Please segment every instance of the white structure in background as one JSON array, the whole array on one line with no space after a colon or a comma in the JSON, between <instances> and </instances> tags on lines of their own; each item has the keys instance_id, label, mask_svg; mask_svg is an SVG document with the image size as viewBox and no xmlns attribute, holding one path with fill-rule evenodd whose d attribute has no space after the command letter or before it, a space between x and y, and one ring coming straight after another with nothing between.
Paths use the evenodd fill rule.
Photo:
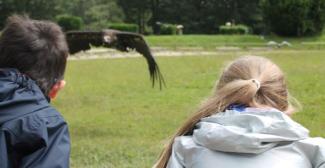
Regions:
<instances>
[{"instance_id":1,"label":"white structure in background","mask_svg":"<svg viewBox=\"0 0 325 168\"><path fill-rule=\"evenodd\" d=\"M176 26L177 30L177 34L179 35L182 35L183 33L184 26L182 25L178 25Z\"/></svg>"},{"instance_id":2,"label":"white structure in background","mask_svg":"<svg viewBox=\"0 0 325 168\"><path fill-rule=\"evenodd\" d=\"M267 44L268 47L272 47L273 48L278 47L278 43L274 41L269 41Z\"/></svg>"},{"instance_id":3,"label":"white structure in background","mask_svg":"<svg viewBox=\"0 0 325 168\"><path fill-rule=\"evenodd\" d=\"M278 43L274 41L269 41L267 44L268 47L275 48L290 47L292 46L292 44L286 41L282 41L281 43Z\"/></svg>"},{"instance_id":4,"label":"white structure in background","mask_svg":"<svg viewBox=\"0 0 325 168\"><path fill-rule=\"evenodd\" d=\"M292 45L292 44L286 41L282 41L279 45L279 47L291 47Z\"/></svg>"},{"instance_id":5,"label":"white structure in background","mask_svg":"<svg viewBox=\"0 0 325 168\"><path fill-rule=\"evenodd\" d=\"M225 26L226 25L227 26L231 26L232 25L231 22L226 22Z\"/></svg>"}]
</instances>

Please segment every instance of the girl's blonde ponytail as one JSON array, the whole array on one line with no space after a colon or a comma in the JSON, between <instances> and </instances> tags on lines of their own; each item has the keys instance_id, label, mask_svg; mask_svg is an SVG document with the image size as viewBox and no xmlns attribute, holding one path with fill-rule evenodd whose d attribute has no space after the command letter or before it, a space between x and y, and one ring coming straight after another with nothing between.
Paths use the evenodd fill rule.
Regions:
<instances>
[{"instance_id":1,"label":"girl's blonde ponytail","mask_svg":"<svg viewBox=\"0 0 325 168\"><path fill-rule=\"evenodd\" d=\"M165 168L167 164L172 151L172 145L175 138L192 132L195 126L200 120L200 119L225 110L230 104L244 104L253 107L261 107L266 106L276 108L282 111L286 111L289 106L287 89L282 71L276 65L266 58L253 56L245 56L247 57L242 57L236 60L227 67L222 74L213 95L205 101L198 111L188 118L185 122L172 137L167 145L162 152L158 160L154 166L156 168Z\"/></svg>"}]
</instances>

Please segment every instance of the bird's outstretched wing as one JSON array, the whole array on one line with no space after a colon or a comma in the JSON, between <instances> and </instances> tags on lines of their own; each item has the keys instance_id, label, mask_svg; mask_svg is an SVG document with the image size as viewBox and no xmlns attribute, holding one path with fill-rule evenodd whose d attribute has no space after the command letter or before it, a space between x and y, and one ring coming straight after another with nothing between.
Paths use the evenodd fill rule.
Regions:
<instances>
[{"instance_id":1,"label":"bird's outstretched wing","mask_svg":"<svg viewBox=\"0 0 325 168\"><path fill-rule=\"evenodd\" d=\"M81 51L85 51L91 49L90 45L95 46L102 46L103 44L103 32L99 31L71 31L66 33L66 37L69 48L69 52L70 54L74 54Z\"/></svg>"},{"instance_id":2,"label":"bird's outstretched wing","mask_svg":"<svg viewBox=\"0 0 325 168\"><path fill-rule=\"evenodd\" d=\"M131 49L135 50L144 56L147 61L152 82L152 84L154 87L156 79L159 82L160 90L164 84L165 87L165 81L153 56L152 55L149 47L142 36L142 35L134 33L124 32L115 30L107 29L109 30L97 31L71 31L66 33L66 36L70 54L74 54L81 51L85 51L91 49L90 45L95 46L102 46L110 48L114 48L118 50L127 52Z\"/></svg>"},{"instance_id":3,"label":"bird's outstretched wing","mask_svg":"<svg viewBox=\"0 0 325 168\"><path fill-rule=\"evenodd\" d=\"M152 84L154 87L156 79L159 83L160 89L164 86L165 86L165 82L163 77L157 64L151 52L149 47L144 39L142 35L134 33L124 32L115 32L116 40L117 40L115 48L121 51L124 51L135 50L144 56L147 61L151 79L152 80Z\"/></svg>"}]
</instances>

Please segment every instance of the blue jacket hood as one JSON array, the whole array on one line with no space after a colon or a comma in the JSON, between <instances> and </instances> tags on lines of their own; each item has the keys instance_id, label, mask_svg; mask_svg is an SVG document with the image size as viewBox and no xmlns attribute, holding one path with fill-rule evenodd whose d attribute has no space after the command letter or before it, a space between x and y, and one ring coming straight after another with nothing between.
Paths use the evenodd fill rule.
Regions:
<instances>
[{"instance_id":1,"label":"blue jacket hood","mask_svg":"<svg viewBox=\"0 0 325 168\"><path fill-rule=\"evenodd\" d=\"M36 83L31 79L25 75L20 73L17 69L0 69L0 127L4 123L11 120L30 113L43 108L49 107L49 103L47 99L42 92Z\"/></svg>"}]
</instances>

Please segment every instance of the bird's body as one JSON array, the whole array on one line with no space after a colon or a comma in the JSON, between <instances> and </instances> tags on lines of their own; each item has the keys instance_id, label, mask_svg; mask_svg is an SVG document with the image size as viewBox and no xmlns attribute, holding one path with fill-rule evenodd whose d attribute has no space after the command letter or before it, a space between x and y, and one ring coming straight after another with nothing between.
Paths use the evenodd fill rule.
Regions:
<instances>
[{"instance_id":1,"label":"bird's body","mask_svg":"<svg viewBox=\"0 0 325 168\"><path fill-rule=\"evenodd\" d=\"M125 32L116 30L108 29L100 31L71 31L66 33L67 41L69 46L70 54L74 54L81 51L85 51L91 49L91 46L97 46L97 47L101 46L109 48L114 48L120 51L127 52L131 50L135 50L144 56L147 61L150 74L152 81L153 87L157 79L161 88L164 83L164 79L160 72L159 68L151 52L149 47L142 36L142 35L135 33Z\"/></svg>"}]
</instances>

